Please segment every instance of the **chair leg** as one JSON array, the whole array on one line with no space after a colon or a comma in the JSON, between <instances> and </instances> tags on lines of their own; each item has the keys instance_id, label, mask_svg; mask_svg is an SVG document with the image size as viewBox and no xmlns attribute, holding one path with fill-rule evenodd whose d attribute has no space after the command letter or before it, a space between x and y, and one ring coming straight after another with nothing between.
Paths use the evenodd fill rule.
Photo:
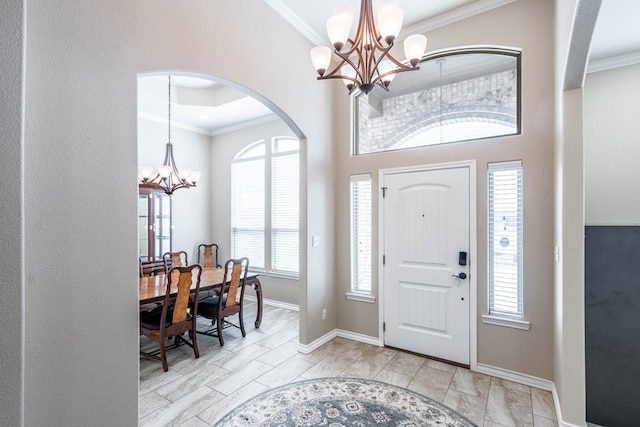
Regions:
<instances>
[{"instance_id":1,"label":"chair leg","mask_svg":"<svg viewBox=\"0 0 640 427\"><path fill-rule=\"evenodd\" d=\"M165 340L164 336L163 338L162 336L159 343L160 347L160 357L162 364L164 372L168 372L168 365L166 357Z\"/></svg>"},{"instance_id":2,"label":"chair leg","mask_svg":"<svg viewBox=\"0 0 640 427\"><path fill-rule=\"evenodd\" d=\"M189 335L191 340L195 358L199 358L199 351L197 343L197 333L195 333L196 329L195 330L195 324L193 330L189 330Z\"/></svg>"},{"instance_id":3,"label":"chair leg","mask_svg":"<svg viewBox=\"0 0 640 427\"><path fill-rule=\"evenodd\" d=\"M246 334L244 326L242 311L240 311L238 315L239 317L239 323L242 335L244 338L246 335Z\"/></svg>"},{"instance_id":4,"label":"chair leg","mask_svg":"<svg viewBox=\"0 0 640 427\"><path fill-rule=\"evenodd\" d=\"M217 320L217 332L219 341L221 348L224 344L224 342L222 334L222 330L223 318L220 318L220 316Z\"/></svg>"}]
</instances>

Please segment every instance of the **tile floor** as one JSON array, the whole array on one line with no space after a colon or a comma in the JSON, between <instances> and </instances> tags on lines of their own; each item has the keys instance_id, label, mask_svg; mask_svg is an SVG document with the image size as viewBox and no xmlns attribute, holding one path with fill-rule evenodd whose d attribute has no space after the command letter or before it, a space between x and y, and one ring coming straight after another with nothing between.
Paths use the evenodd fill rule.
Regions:
<instances>
[{"instance_id":1,"label":"tile floor","mask_svg":"<svg viewBox=\"0 0 640 427\"><path fill-rule=\"evenodd\" d=\"M410 389L443 403L469 418L480 426L492 427L507 426L557 426L552 396L550 392L485 375L415 355L340 338L336 338L309 354L298 353L298 312L266 306L261 329L253 328L256 305L249 302L245 309L247 335L244 339L236 328L225 329L225 346L220 348L217 338L198 335L200 358L194 359L192 350L187 345L168 352L169 371L164 373L159 362L140 359L139 426L178 426L201 427L210 426L237 405L266 390L297 380L333 376L353 376L378 380ZM155 343L141 336L141 347L146 348Z\"/></svg>"}]
</instances>

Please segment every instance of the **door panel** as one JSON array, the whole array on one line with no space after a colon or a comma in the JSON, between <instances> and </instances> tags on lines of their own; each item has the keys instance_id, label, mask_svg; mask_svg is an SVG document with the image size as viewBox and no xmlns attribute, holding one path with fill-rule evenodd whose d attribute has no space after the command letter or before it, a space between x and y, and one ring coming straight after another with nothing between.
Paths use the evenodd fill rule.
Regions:
<instances>
[{"instance_id":1,"label":"door panel","mask_svg":"<svg viewBox=\"0 0 640 427\"><path fill-rule=\"evenodd\" d=\"M460 273L469 274L468 266L458 266L459 252L469 250L469 167L452 168L390 174L384 176L385 195L384 202L384 300L385 344L469 365L469 279L455 278Z\"/></svg>"}]
</instances>

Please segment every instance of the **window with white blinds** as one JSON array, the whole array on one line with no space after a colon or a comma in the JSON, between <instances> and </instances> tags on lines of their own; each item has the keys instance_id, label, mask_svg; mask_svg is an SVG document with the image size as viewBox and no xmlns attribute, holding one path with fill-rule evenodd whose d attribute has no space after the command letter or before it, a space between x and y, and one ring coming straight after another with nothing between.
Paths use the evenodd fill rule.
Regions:
<instances>
[{"instance_id":1,"label":"window with white blinds","mask_svg":"<svg viewBox=\"0 0 640 427\"><path fill-rule=\"evenodd\" d=\"M522 162L518 161L488 164L488 224L489 234L488 238L489 246L489 315L504 316L519 318L523 318L523 185Z\"/></svg>"},{"instance_id":2,"label":"window with white blinds","mask_svg":"<svg viewBox=\"0 0 640 427\"><path fill-rule=\"evenodd\" d=\"M249 145L236 156L231 167L232 172L231 223L232 234L231 253L234 258L246 256L250 259L250 268L291 275L297 275L299 270L299 142L296 138L280 137L271 139L271 144L261 141Z\"/></svg>"},{"instance_id":3,"label":"window with white blinds","mask_svg":"<svg viewBox=\"0 0 640 427\"><path fill-rule=\"evenodd\" d=\"M294 274L298 273L299 258L298 254L299 238L299 157L297 146L295 151L285 151L281 153L277 152L277 148L285 144L277 144L277 139L274 143L271 165L271 197L272 201L271 208L271 241L272 271L276 272Z\"/></svg>"},{"instance_id":4,"label":"window with white blinds","mask_svg":"<svg viewBox=\"0 0 640 427\"><path fill-rule=\"evenodd\" d=\"M236 258L243 257L249 258L251 268L265 269L265 223L264 219L265 207L265 158L262 156L257 158L241 159L234 161L231 170L232 175L231 180L232 185L231 200L232 257Z\"/></svg>"},{"instance_id":5,"label":"window with white blinds","mask_svg":"<svg viewBox=\"0 0 640 427\"><path fill-rule=\"evenodd\" d=\"M372 253L372 186L371 175L357 175L351 176L350 182L351 218L351 292L371 293Z\"/></svg>"}]
</instances>

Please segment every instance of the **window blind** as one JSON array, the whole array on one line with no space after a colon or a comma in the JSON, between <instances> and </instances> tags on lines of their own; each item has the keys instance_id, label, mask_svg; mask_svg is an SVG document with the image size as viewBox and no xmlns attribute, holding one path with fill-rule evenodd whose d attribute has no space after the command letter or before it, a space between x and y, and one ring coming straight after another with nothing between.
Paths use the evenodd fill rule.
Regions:
<instances>
[{"instance_id":1,"label":"window blind","mask_svg":"<svg viewBox=\"0 0 640 427\"><path fill-rule=\"evenodd\" d=\"M249 257L251 268L265 268L264 248L265 244L265 227L264 223L265 205L265 162L264 157L250 160L233 162L231 169L232 180L231 203L232 254L233 258L244 257Z\"/></svg>"},{"instance_id":2,"label":"window blind","mask_svg":"<svg viewBox=\"0 0 640 427\"><path fill-rule=\"evenodd\" d=\"M521 161L488 164L488 223L489 234L488 238L489 246L489 314L523 317L523 240L523 192L522 165Z\"/></svg>"},{"instance_id":3,"label":"window blind","mask_svg":"<svg viewBox=\"0 0 640 427\"><path fill-rule=\"evenodd\" d=\"M351 214L351 288L355 292L371 293L372 251L372 188L371 175L357 175L351 176L350 182Z\"/></svg>"},{"instance_id":4,"label":"window blind","mask_svg":"<svg viewBox=\"0 0 640 427\"><path fill-rule=\"evenodd\" d=\"M297 151L284 154L274 154L272 158L271 179L272 200L271 207L271 245L272 267L273 272L293 273L297 274L299 269L299 231L299 155Z\"/></svg>"}]
</instances>

